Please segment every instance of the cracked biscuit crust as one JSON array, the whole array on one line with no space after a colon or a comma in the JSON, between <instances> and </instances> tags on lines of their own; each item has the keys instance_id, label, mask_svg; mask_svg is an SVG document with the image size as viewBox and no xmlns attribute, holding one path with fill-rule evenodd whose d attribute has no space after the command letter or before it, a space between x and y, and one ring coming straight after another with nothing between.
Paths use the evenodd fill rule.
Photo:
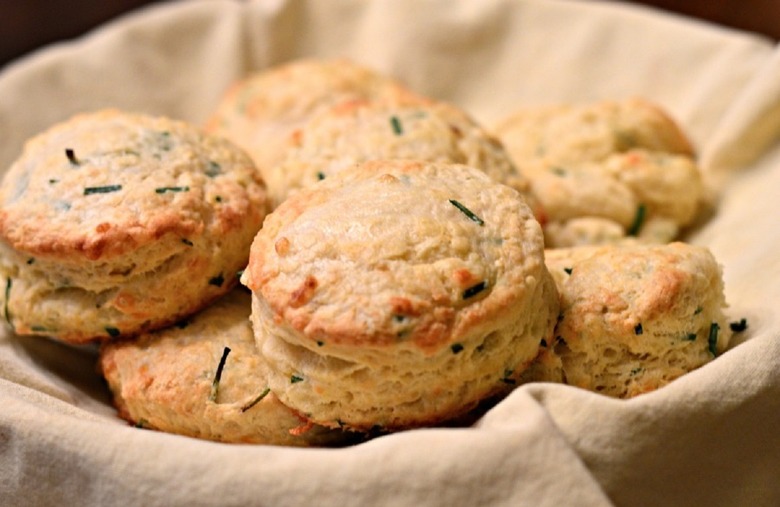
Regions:
<instances>
[{"instance_id":1,"label":"cracked biscuit crust","mask_svg":"<svg viewBox=\"0 0 780 507\"><path fill-rule=\"evenodd\" d=\"M112 110L104 110L75 116L31 139L5 176L0 191L0 272L7 282L3 298L6 319L18 333L50 335L71 343L135 333L171 323L205 305L235 284L235 273L245 265L248 248L266 213L265 188L249 157L228 141L204 134L184 122Z\"/></svg>"},{"instance_id":2,"label":"cracked biscuit crust","mask_svg":"<svg viewBox=\"0 0 780 507\"><path fill-rule=\"evenodd\" d=\"M293 195L271 214L255 240L242 282L253 290L253 318L258 344L271 372L268 383L281 400L319 424L364 429L377 426L394 429L430 424L461 415L487 396L507 391L538 352L540 341L549 337L557 314L557 299L553 282L544 265L542 230L518 192L494 182L479 170L462 165L408 161L374 161L345 170Z\"/></svg>"}]
</instances>

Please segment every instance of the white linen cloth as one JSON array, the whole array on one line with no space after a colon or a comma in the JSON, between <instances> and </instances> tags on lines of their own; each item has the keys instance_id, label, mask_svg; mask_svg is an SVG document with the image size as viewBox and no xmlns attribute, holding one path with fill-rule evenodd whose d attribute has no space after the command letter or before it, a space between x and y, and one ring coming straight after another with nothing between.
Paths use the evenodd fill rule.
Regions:
<instances>
[{"instance_id":1,"label":"white linen cloth","mask_svg":"<svg viewBox=\"0 0 780 507\"><path fill-rule=\"evenodd\" d=\"M420 92L459 104L487 125L522 104L644 96L662 105L678 119L698 147L709 182L723 195L716 216L689 239L709 247L723 265L730 318L747 318L748 328L722 357L657 391L624 402L562 385L537 384L520 387L471 428L404 431L346 449L295 449L215 443L133 428L117 418L95 369L95 349L70 347L43 339L0 336L0 505L43 505L288 505L379 506L383 505L780 506L780 51L768 39L619 3L555 0L271 0L265 1L193 0L163 4L128 15L74 42L52 46L5 67L0 75L0 168L5 171L27 138L74 113L109 106L203 122L229 83L255 70L301 56L344 56L396 76Z\"/></svg>"}]
</instances>

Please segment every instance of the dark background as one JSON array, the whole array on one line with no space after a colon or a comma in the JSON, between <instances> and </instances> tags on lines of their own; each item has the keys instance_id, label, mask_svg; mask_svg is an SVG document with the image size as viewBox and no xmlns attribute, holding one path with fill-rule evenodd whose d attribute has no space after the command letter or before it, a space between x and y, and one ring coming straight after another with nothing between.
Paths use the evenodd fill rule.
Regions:
<instances>
[{"instance_id":1,"label":"dark background","mask_svg":"<svg viewBox=\"0 0 780 507\"><path fill-rule=\"evenodd\" d=\"M73 38L125 12L161 0L3 0L0 10L0 67L13 60L41 46L55 41ZM759 33L770 37L777 41L780 37L780 0L634 0L629 3L643 4L730 27Z\"/></svg>"}]
</instances>

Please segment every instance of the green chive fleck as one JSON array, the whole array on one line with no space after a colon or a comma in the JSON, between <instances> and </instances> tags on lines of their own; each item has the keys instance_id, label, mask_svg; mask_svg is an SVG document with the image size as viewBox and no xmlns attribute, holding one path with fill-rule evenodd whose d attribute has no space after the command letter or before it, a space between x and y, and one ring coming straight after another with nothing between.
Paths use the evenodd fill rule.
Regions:
<instances>
[{"instance_id":1,"label":"green chive fleck","mask_svg":"<svg viewBox=\"0 0 780 507\"><path fill-rule=\"evenodd\" d=\"M108 186L92 187L86 187L84 190L83 195L87 195L105 193L109 193L118 191L122 189L122 185L106 185Z\"/></svg>"},{"instance_id":2,"label":"green chive fleck","mask_svg":"<svg viewBox=\"0 0 780 507\"><path fill-rule=\"evenodd\" d=\"M633 222L626 233L630 236L637 236L643 224L645 217L646 212L646 208L644 204L640 204L637 209L635 217Z\"/></svg>"},{"instance_id":3,"label":"green chive fleck","mask_svg":"<svg viewBox=\"0 0 780 507\"><path fill-rule=\"evenodd\" d=\"M209 279L209 285L213 285L219 287L221 287L224 282L224 278L221 272L220 274L216 276Z\"/></svg>"},{"instance_id":4,"label":"green chive fleck","mask_svg":"<svg viewBox=\"0 0 780 507\"><path fill-rule=\"evenodd\" d=\"M729 324L731 331L737 333L745 331L747 328L747 322L746 318L742 318L738 321L734 322L732 322Z\"/></svg>"},{"instance_id":5,"label":"green chive fleck","mask_svg":"<svg viewBox=\"0 0 780 507\"><path fill-rule=\"evenodd\" d=\"M462 344L458 343L455 343L450 347L453 354L457 354L461 352L464 348Z\"/></svg>"},{"instance_id":6,"label":"green chive fleck","mask_svg":"<svg viewBox=\"0 0 780 507\"><path fill-rule=\"evenodd\" d=\"M552 173L556 175L561 177L565 177L567 174L566 170L563 168L559 167L555 166L557 167L553 167L550 169Z\"/></svg>"},{"instance_id":7,"label":"green chive fleck","mask_svg":"<svg viewBox=\"0 0 780 507\"><path fill-rule=\"evenodd\" d=\"M643 328L641 323L639 323L634 327L634 331L636 335L642 335L643 333Z\"/></svg>"},{"instance_id":8,"label":"green chive fleck","mask_svg":"<svg viewBox=\"0 0 780 507\"><path fill-rule=\"evenodd\" d=\"M504 372L503 376L501 379L502 382L506 384L512 385L516 384L516 380L510 377L513 373L513 369L506 369Z\"/></svg>"},{"instance_id":9,"label":"green chive fleck","mask_svg":"<svg viewBox=\"0 0 780 507\"><path fill-rule=\"evenodd\" d=\"M270 388L266 387L259 395L241 407L240 411L243 413L250 409L258 403L267 396L270 392Z\"/></svg>"},{"instance_id":10,"label":"green chive fleck","mask_svg":"<svg viewBox=\"0 0 780 507\"><path fill-rule=\"evenodd\" d=\"M545 349L548 345L546 340L545 339L541 339L540 344L541 347L545 347Z\"/></svg>"},{"instance_id":11,"label":"green chive fleck","mask_svg":"<svg viewBox=\"0 0 780 507\"><path fill-rule=\"evenodd\" d=\"M222 198L222 197L218 195L218 196L215 197L215 202L220 203L221 203L223 199Z\"/></svg>"},{"instance_id":12,"label":"green chive fleck","mask_svg":"<svg viewBox=\"0 0 780 507\"><path fill-rule=\"evenodd\" d=\"M104 328L108 335L112 337L116 337L120 335L121 333L119 329L115 327L106 327Z\"/></svg>"},{"instance_id":13,"label":"green chive fleck","mask_svg":"<svg viewBox=\"0 0 780 507\"><path fill-rule=\"evenodd\" d=\"M703 308L701 307L697 307L694 312L694 315L696 315L700 314L703 310Z\"/></svg>"},{"instance_id":14,"label":"green chive fleck","mask_svg":"<svg viewBox=\"0 0 780 507\"><path fill-rule=\"evenodd\" d=\"M710 326L709 334L708 339L708 343L709 351L714 355L712 356L717 356L717 348L718 334L720 327L718 323L712 322Z\"/></svg>"},{"instance_id":15,"label":"green chive fleck","mask_svg":"<svg viewBox=\"0 0 780 507\"><path fill-rule=\"evenodd\" d=\"M167 192L186 192L190 190L189 186L173 186L171 187L163 187L157 188L156 187L155 192L159 194L163 194Z\"/></svg>"},{"instance_id":16,"label":"green chive fleck","mask_svg":"<svg viewBox=\"0 0 780 507\"><path fill-rule=\"evenodd\" d=\"M55 184L59 182L59 179L55 179L53 178L48 180L49 184Z\"/></svg>"},{"instance_id":17,"label":"green chive fleck","mask_svg":"<svg viewBox=\"0 0 780 507\"><path fill-rule=\"evenodd\" d=\"M486 289L487 285L485 281L482 281L464 290L462 296L464 300L473 297L481 292Z\"/></svg>"},{"instance_id":18,"label":"green chive fleck","mask_svg":"<svg viewBox=\"0 0 780 507\"><path fill-rule=\"evenodd\" d=\"M392 129L395 135L402 135L403 131L401 123L398 117L393 115L390 119L390 124L391 122Z\"/></svg>"},{"instance_id":19,"label":"green chive fleck","mask_svg":"<svg viewBox=\"0 0 780 507\"><path fill-rule=\"evenodd\" d=\"M292 375L290 379L291 384L292 383L296 383L300 382L304 380L302 377L296 375Z\"/></svg>"},{"instance_id":20,"label":"green chive fleck","mask_svg":"<svg viewBox=\"0 0 780 507\"><path fill-rule=\"evenodd\" d=\"M39 325L32 325L31 328L32 331L37 332L47 332L48 330L45 326Z\"/></svg>"},{"instance_id":21,"label":"green chive fleck","mask_svg":"<svg viewBox=\"0 0 780 507\"><path fill-rule=\"evenodd\" d=\"M144 429L148 427L148 422L146 419L142 418L140 418L135 424L134 426L137 428Z\"/></svg>"},{"instance_id":22,"label":"green chive fleck","mask_svg":"<svg viewBox=\"0 0 780 507\"><path fill-rule=\"evenodd\" d=\"M457 208L471 220L481 226L483 226L484 222L481 218L476 215L462 204L456 200L450 199L449 202Z\"/></svg>"},{"instance_id":23,"label":"green chive fleck","mask_svg":"<svg viewBox=\"0 0 780 507\"><path fill-rule=\"evenodd\" d=\"M159 132L160 136L159 140L160 142L160 149L164 151L169 151L172 147L171 143L170 132L166 131Z\"/></svg>"},{"instance_id":24,"label":"green chive fleck","mask_svg":"<svg viewBox=\"0 0 780 507\"><path fill-rule=\"evenodd\" d=\"M564 268L564 272L569 275L571 275L573 271L573 268Z\"/></svg>"},{"instance_id":25,"label":"green chive fleck","mask_svg":"<svg viewBox=\"0 0 780 507\"><path fill-rule=\"evenodd\" d=\"M686 335L686 339L689 341L695 341L697 337L697 334L695 333L689 333Z\"/></svg>"},{"instance_id":26,"label":"green chive fleck","mask_svg":"<svg viewBox=\"0 0 780 507\"><path fill-rule=\"evenodd\" d=\"M318 171L316 175L318 180L320 181L325 179L325 175L323 172L319 171Z\"/></svg>"},{"instance_id":27,"label":"green chive fleck","mask_svg":"<svg viewBox=\"0 0 780 507\"><path fill-rule=\"evenodd\" d=\"M209 402L210 401L215 403L218 395L219 384L221 379L222 373L227 357L231 350L229 347L225 346L215 374L215 376L212 382L209 398Z\"/></svg>"},{"instance_id":28,"label":"green chive fleck","mask_svg":"<svg viewBox=\"0 0 780 507\"><path fill-rule=\"evenodd\" d=\"M34 264L35 260L35 258L29 258L26 262L27 265L31 265Z\"/></svg>"},{"instance_id":29,"label":"green chive fleck","mask_svg":"<svg viewBox=\"0 0 780 507\"><path fill-rule=\"evenodd\" d=\"M209 161L208 166L205 171L206 176L213 178L221 173L221 165L214 161Z\"/></svg>"},{"instance_id":30,"label":"green chive fleck","mask_svg":"<svg viewBox=\"0 0 780 507\"><path fill-rule=\"evenodd\" d=\"M322 341L317 341L316 343L318 347L321 347L325 345L326 344Z\"/></svg>"},{"instance_id":31,"label":"green chive fleck","mask_svg":"<svg viewBox=\"0 0 780 507\"><path fill-rule=\"evenodd\" d=\"M241 269L236 272L236 277L240 279L246 269Z\"/></svg>"},{"instance_id":32,"label":"green chive fleck","mask_svg":"<svg viewBox=\"0 0 780 507\"><path fill-rule=\"evenodd\" d=\"M6 322L11 326L11 317L9 309L9 302L12 285L12 279L7 277L5 291L5 296L4 315Z\"/></svg>"},{"instance_id":33,"label":"green chive fleck","mask_svg":"<svg viewBox=\"0 0 780 507\"><path fill-rule=\"evenodd\" d=\"M622 152L623 151L627 150L637 145L637 140L633 133L628 131L620 130L615 130L614 133Z\"/></svg>"},{"instance_id":34,"label":"green chive fleck","mask_svg":"<svg viewBox=\"0 0 780 507\"><path fill-rule=\"evenodd\" d=\"M65 151L66 156L68 160L72 165L79 166L80 162L76 156L74 150L70 148L66 148Z\"/></svg>"}]
</instances>

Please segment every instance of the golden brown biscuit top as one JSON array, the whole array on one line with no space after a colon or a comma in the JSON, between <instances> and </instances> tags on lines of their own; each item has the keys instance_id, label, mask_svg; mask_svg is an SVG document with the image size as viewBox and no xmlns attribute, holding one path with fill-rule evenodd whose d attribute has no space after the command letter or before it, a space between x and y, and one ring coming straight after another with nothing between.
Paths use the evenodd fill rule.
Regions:
<instances>
[{"instance_id":1,"label":"golden brown biscuit top","mask_svg":"<svg viewBox=\"0 0 780 507\"><path fill-rule=\"evenodd\" d=\"M302 59L273 67L268 70L253 74L233 84L227 92L214 116L210 121L212 127L217 127L220 121L231 121L232 115L253 120L285 120L292 121L309 114L325 100L329 103L334 103L333 97L359 92L359 96L377 96L392 90L400 91L405 89L397 82L368 68L344 59Z\"/></svg>"},{"instance_id":2,"label":"golden brown biscuit top","mask_svg":"<svg viewBox=\"0 0 780 507\"><path fill-rule=\"evenodd\" d=\"M21 155L7 172L0 191L0 235L17 250L62 259L111 259L163 239L168 240L167 248L158 249L161 256L171 255L169 249L187 248L190 241L208 229L218 233L229 232L248 220L260 223L265 212L265 189L248 156L225 140L205 135L183 122L111 110L104 110L73 117L28 141Z\"/></svg>"},{"instance_id":3,"label":"golden brown biscuit top","mask_svg":"<svg viewBox=\"0 0 780 507\"><path fill-rule=\"evenodd\" d=\"M435 350L487 322L499 322L525 297L526 277L540 277L543 266L541 228L516 190L495 183L482 172L467 166L409 161L374 161L348 169L292 196L269 216L253 244L243 282L269 305L279 323L291 327L311 342L345 345L384 346L405 343L427 350Z\"/></svg>"},{"instance_id":4,"label":"golden brown biscuit top","mask_svg":"<svg viewBox=\"0 0 780 507\"><path fill-rule=\"evenodd\" d=\"M301 59L258 72L236 82L229 88L206 123L206 130L229 138L247 151L262 171L278 163L283 154L280 145L291 131L299 127L314 113L319 109L347 99L415 95L394 79L345 59Z\"/></svg>"},{"instance_id":5,"label":"golden brown biscuit top","mask_svg":"<svg viewBox=\"0 0 780 507\"><path fill-rule=\"evenodd\" d=\"M674 120L655 104L640 98L622 100L612 100L576 105L553 105L521 108L509 115L496 125L495 130L521 169L525 163L535 160L544 160L560 163L600 160L613 153L618 153L638 148L690 156L694 156L694 149L690 141Z\"/></svg>"},{"instance_id":6,"label":"golden brown biscuit top","mask_svg":"<svg viewBox=\"0 0 780 507\"><path fill-rule=\"evenodd\" d=\"M713 256L706 248L677 242L664 245L649 245L627 242L621 245L580 247L568 249L555 249L546 251L546 262L563 296L562 310L565 318L558 332L574 336L582 336L586 329L590 335L610 337L616 341L630 343L642 339L642 326L654 325L656 334L667 333L670 338L684 337L692 329L697 329L717 321L724 305L720 270ZM725 347L728 334L725 329L717 338L719 350Z\"/></svg>"},{"instance_id":7,"label":"golden brown biscuit top","mask_svg":"<svg viewBox=\"0 0 780 507\"><path fill-rule=\"evenodd\" d=\"M287 196L289 184L284 174L276 174L273 170L285 157L288 137L318 111L345 100L368 98L416 96L394 79L345 59L301 59L276 66L250 75L238 81L227 91L206 123L206 131L225 137L243 148L251 156L267 185L271 210Z\"/></svg>"},{"instance_id":8,"label":"golden brown biscuit top","mask_svg":"<svg viewBox=\"0 0 780 507\"><path fill-rule=\"evenodd\" d=\"M414 159L435 162L459 163L478 168L497 181L508 185L523 193L528 193L529 183L516 169L501 144L466 113L453 105L419 97L395 97L388 99L358 99L343 101L312 116L304 126L289 137L289 148L285 162L273 170L288 179L290 188L305 186L354 164L379 159Z\"/></svg>"}]
</instances>

